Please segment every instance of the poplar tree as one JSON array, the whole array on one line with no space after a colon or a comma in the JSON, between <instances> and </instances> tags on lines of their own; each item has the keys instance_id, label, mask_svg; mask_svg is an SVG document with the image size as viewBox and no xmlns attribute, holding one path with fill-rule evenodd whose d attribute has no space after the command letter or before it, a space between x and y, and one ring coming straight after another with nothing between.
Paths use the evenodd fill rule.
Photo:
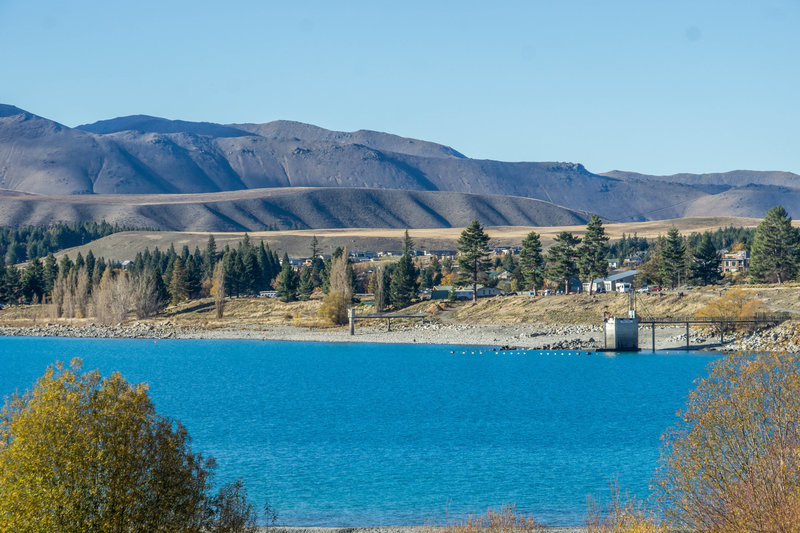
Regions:
<instances>
[{"instance_id":1,"label":"poplar tree","mask_svg":"<svg viewBox=\"0 0 800 533\"><path fill-rule=\"evenodd\" d=\"M782 206L775 206L768 211L765 217L756 229L751 248L750 271L750 279L755 282L766 282L775 281L779 283L794 278L797 271L797 254L798 236L797 232L791 225L792 220Z\"/></svg>"},{"instance_id":2,"label":"poplar tree","mask_svg":"<svg viewBox=\"0 0 800 533\"><path fill-rule=\"evenodd\" d=\"M608 247L607 243L609 238L606 234L601 220L598 215L593 214L590 220L587 224L587 229L580 245L577 250L579 258L579 269L581 274L589 283L589 294L591 294L592 288L592 281L597 278L601 278L607 276L608 272L608 262L607 257Z\"/></svg>"},{"instance_id":3,"label":"poplar tree","mask_svg":"<svg viewBox=\"0 0 800 533\"><path fill-rule=\"evenodd\" d=\"M173 264L172 274L169 286L169 290L172 304L176 305L188 298L189 294L187 274L183 261L180 257L176 257Z\"/></svg>"},{"instance_id":4,"label":"poplar tree","mask_svg":"<svg viewBox=\"0 0 800 533\"><path fill-rule=\"evenodd\" d=\"M540 237L536 232L532 231L525 238L522 242L519 265L520 270L523 282L523 288L529 290L533 290L535 296L537 290L541 287L544 281L544 259L542 253L542 247Z\"/></svg>"},{"instance_id":5,"label":"poplar tree","mask_svg":"<svg viewBox=\"0 0 800 533\"><path fill-rule=\"evenodd\" d=\"M490 239L476 218L469 225L461 234L458 240L458 247L459 255L458 259L459 269L459 274L458 281L463 282L472 282L473 302L477 301L477 283L480 276L484 274L489 265L488 258L488 243Z\"/></svg>"},{"instance_id":6,"label":"poplar tree","mask_svg":"<svg viewBox=\"0 0 800 533\"><path fill-rule=\"evenodd\" d=\"M577 253L576 248L582 239L576 237L570 232L563 231L553 239L555 241L547 253L547 258L546 277L551 280L564 284L565 290L565 294L569 292L569 280L577 276L578 272L576 257Z\"/></svg>"}]
</instances>

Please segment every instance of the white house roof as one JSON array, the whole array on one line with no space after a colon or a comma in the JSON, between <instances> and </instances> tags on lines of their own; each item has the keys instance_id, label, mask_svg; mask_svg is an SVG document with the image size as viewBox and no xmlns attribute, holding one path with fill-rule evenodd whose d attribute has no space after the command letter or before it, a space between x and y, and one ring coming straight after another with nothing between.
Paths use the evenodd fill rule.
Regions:
<instances>
[{"instance_id":1,"label":"white house roof","mask_svg":"<svg viewBox=\"0 0 800 533\"><path fill-rule=\"evenodd\" d=\"M630 270L628 271L620 272L616 274L603 278L593 280L594 283L598 283L607 281L614 282L626 279L634 276L638 274L638 270Z\"/></svg>"}]
</instances>

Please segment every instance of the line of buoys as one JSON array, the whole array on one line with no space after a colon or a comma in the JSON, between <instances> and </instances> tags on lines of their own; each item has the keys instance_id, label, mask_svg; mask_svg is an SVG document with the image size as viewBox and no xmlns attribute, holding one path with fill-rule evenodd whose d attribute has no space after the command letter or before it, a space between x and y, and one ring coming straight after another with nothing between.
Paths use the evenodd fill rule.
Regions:
<instances>
[{"instance_id":1,"label":"line of buoys","mask_svg":"<svg viewBox=\"0 0 800 533\"><path fill-rule=\"evenodd\" d=\"M583 351L579 350L573 351L551 351L539 350L537 351L532 351L531 354L552 355L563 356L586 355L590 355L594 352L588 351ZM501 351L494 349L486 352L486 354L509 355L509 356L516 355L528 355L529 351ZM484 351L480 350L478 351L461 351L460 355L484 355ZM457 354L456 350L450 350L449 354Z\"/></svg>"}]
</instances>

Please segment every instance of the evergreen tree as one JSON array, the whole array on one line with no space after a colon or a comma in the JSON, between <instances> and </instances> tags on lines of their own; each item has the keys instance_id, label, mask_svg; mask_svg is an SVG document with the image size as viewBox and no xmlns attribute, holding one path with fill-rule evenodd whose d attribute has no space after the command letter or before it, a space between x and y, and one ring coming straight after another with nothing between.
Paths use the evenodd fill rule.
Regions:
<instances>
[{"instance_id":1,"label":"evergreen tree","mask_svg":"<svg viewBox=\"0 0 800 533\"><path fill-rule=\"evenodd\" d=\"M677 228L672 225L663 243L659 265L662 282L670 285L673 289L680 284L681 279L685 279L686 253L686 248L682 238Z\"/></svg>"},{"instance_id":2,"label":"evergreen tree","mask_svg":"<svg viewBox=\"0 0 800 533\"><path fill-rule=\"evenodd\" d=\"M249 247L244 255L243 264L243 285L245 288L245 292L252 294L256 294L264 287L263 278L261 269L255 251Z\"/></svg>"},{"instance_id":3,"label":"evergreen tree","mask_svg":"<svg viewBox=\"0 0 800 533\"><path fill-rule=\"evenodd\" d=\"M311 267L307 266L301 270L299 277L298 290L298 300L308 300L313 292L314 288L311 275Z\"/></svg>"},{"instance_id":4,"label":"evergreen tree","mask_svg":"<svg viewBox=\"0 0 800 533\"><path fill-rule=\"evenodd\" d=\"M59 263L59 271L63 273L66 276L73 267L75 265L66 253L62 258Z\"/></svg>"},{"instance_id":5,"label":"evergreen tree","mask_svg":"<svg viewBox=\"0 0 800 533\"><path fill-rule=\"evenodd\" d=\"M692 279L696 284L705 285L716 283L721 277L719 269L719 258L715 247L712 240L710 232L705 232L693 253L690 269Z\"/></svg>"},{"instance_id":6,"label":"evergreen tree","mask_svg":"<svg viewBox=\"0 0 800 533\"><path fill-rule=\"evenodd\" d=\"M404 234L403 249L403 254L411 254L414 250L414 244L412 239L410 238L408 229L406 229Z\"/></svg>"},{"instance_id":7,"label":"evergreen tree","mask_svg":"<svg viewBox=\"0 0 800 533\"><path fill-rule=\"evenodd\" d=\"M285 252L284 256L282 269L277 279L277 291L280 298L283 302L289 302L297 300L297 289L299 281L296 273L290 263L289 256Z\"/></svg>"},{"instance_id":8,"label":"evergreen tree","mask_svg":"<svg viewBox=\"0 0 800 533\"><path fill-rule=\"evenodd\" d=\"M537 290L541 287L544 281L544 259L542 255L542 247L540 237L537 233L532 231L523 239L520 255L519 267L523 283L523 288L527 290L533 290L535 295Z\"/></svg>"},{"instance_id":9,"label":"evergreen tree","mask_svg":"<svg viewBox=\"0 0 800 533\"><path fill-rule=\"evenodd\" d=\"M608 263L607 256L608 248L607 243L609 239L606 235L601 219L594 213L587 224L586 231L580 245L577 250L579 259L579 269L582 277L589 282L589 293L591 294L592 280L607 276L608 272Z\"/></svg>"},{"instance_id":10,"label":"evergreen tree","mask_svg":"<svg viewBox=\"0 0 800 533\"><path fill-rule=\"evenodd\" d=\"M473 302L477 301L477 285L479 277L483 275L488 265L487 259L489 236L485 233L483 228L479 223L476 218L461 234L458 240L458 247L459 255L458 259L459 269L459 281L471 281L473 292Z\"/></svg>"},{"instance_id":11,"label":"evergreen tree","mask_svg":"<svg viewBox=\"0 0 800 533\"><path fill-rule=\"evenodd\" d=\"M20 273L18 268L12 264L5 269L5 281L3 290L4 298L4 303L17 303L21 295L20 280Z\"/></svg>"},{"instance_id":12,"label":"evergreen tree","mask_svg":"<svg viewBox=\"0 0 800 533\"><path fill-rule=\"evenodd\" d=\"M797 232L791 225L791 218L782 206L775 206L768 211L765 217L756 229L751 247L750 274L751 280L755 282L770 282L775 281L779 283L794 278L797 271L797 254L798 236Z\"/></svg>"},{"instance_id":13,"label":"evergreen tree","mask_svg":"<svg viewBox=\"0 0 800 533\"><path fill-rule=\"evenodd\" d=\"M35 300L41 301L44 290L44 282L43 267L39 258L35 258L28 263L21 282L21 287L22 295L26 302L31 302Z\"/></svg>"},{"instance_id":14,"label":"evergreen tree","mask_svg":"<svg viewBox=\"0 0 800 533\"><path fill-rule=\"evenodd\" d=\"M51 293L56 279L58 275L58 264L56 259L52 252L45 259L43 267L43 289L45 294L49 294ZM94 260L93 255L91 260Z\"/></svg>"},{"instance_id":15,"label":"evergreen tree","mask_svg":"<svg viewBox=\"0 0 800 533\"><path fill-rule=\"evenodd\" d=\"M547 253L547 258L546 277L553 281L564 284L564 292L569 293L569 280L577 276L578 272L576 260L577 253L576 248L579 244L582 241L569 232L563 231L556 236L553 244Z\"/></svg>"},{"instance_id":16,"label":"evergreen tree","mask_svg":"<svg viewBox=\"0 0 800 533\"><path fill-rule=\"evenodd\" d=\"M170 294L165 285L162 277L156 270L150 269L148 275L153 287L153 293L156 301L157 311L158 313L166 307L170 300Z\"/></svg>"},{"instance_id":17,"label":"evergreen tree","mask_svg":"<svg viewBox=\"0 0 800 533\"><path fill-rule=\"evenodd\" d=\"M169 292L171 296L171 301L174 306L187 299L189 295L187 273L183 261L180 257L176 257L173 263L172 274L169 286Z\"/></svg>"},{"instance_id":18,"label":"evergreen tree","mask_svg":"<svg viewBox=\"0 0 800 533\"><path fill-rule=\"evenodd\" d=\"M240 274L238 270L236 258L238 254L235 250L227 250L222 258L223 264L225 294L238 297L239 293L239 286Z\"/></svg>"},{"instance_id":19,"label":"evergreen tree","mask_svg":"<svg viewBox=\"0 0 800 533\"><path fill-rule=\"evenodd\" d=\"M390 300L391 304L397 309L407 307L416 296L417 292L417 282L416 284L417 272L409 252L405 252L392 273L389 292Z\"/></svg>"},{"instance_id":20,"label":"evergreen tree","mask_svg":"<svg viewBox=\"0 0 800 533\"><path fill-rule=\"evenodd\" d=\"M217 254L216 243L213 235L209 235L206 247L203 266L203 269L205 277L212 277L217 258Z\"/></svg>"},{"instance_id":21,"label":"evergreen tree","mask_svg":"<svg viewBox=\"0 0 800 533\"><path fill-rule=\"evenodd\" d=\"M316 236L314 236L310 247L311 257L311 270L310 272L312 283L315 288L321 286L324 268L324 262L320 256L320 251L318 245L318 241Z\"/></svg>"},{"instance_id":22,"label":"evergreen tree","mask_svg":"<svg viewBox=\"0 0 800 533\"><path fill-rule=\"evenodd\" d=\"M94 270L96 259L92 251L93 250L88 250L86 257L86 264L87 270L89 277L89 287L91 287L93 281L92 277Z\"/></svg>"},{"instance_id":23,"label":"evergreen tree","mask_svg":"<svg viewBox=\"0 0 800 533\"><path fill-rule=\"evenodd\" d=\"M190 299L199 297L202 286L202 279L201 266L198 266L193 255L189 255L185 263L187 296Z\"/></svg>"}]
</instances>

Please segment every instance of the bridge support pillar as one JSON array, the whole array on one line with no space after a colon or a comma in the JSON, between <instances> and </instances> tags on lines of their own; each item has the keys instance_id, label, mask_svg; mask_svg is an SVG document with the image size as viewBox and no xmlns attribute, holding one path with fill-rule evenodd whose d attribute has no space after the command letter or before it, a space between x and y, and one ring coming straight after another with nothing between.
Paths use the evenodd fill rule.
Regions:
<instances>
[{"instance_id":1,"label":"bridge support pillar","mask_svg":"<svg viewBox=\"0 0 800 533\"><path fill-rule=\"evenodd\" d=\"M387 331L390 332L391 332L391 318L387 318Z\"/></svg>"},{"instance_id":2,"label":"bridge support pillar","mask_svg":"<svg viewBox=\"0 0 800 533\"><path fill-rule=\"evenodd\" d=\"M724 330L725 326L724 322L720 322L720 344L724 344Z\"/></svg>"},{"instance_id":3,"label":"bridge support pillar","mask_svg":"<svg viewBox=\"0 0 800 533\"><path fill-rule=\"evenodd\" d=\"M356 311L355 308L349 308L348 310L349 326L349 331L351 336L355 335L354 334L355 316Z\"/></svg>"},{"instance_id":4,"label":"bridge support pillar","mask_svg":"<svg viewBox=\"0 0 800 533\"><path fill-rule=\"evenodd\" d=\"M656 351L655 344L655 323L654 321L651 325L652 339L652 351L654 352Z\"/></svg>"},{"instance_id":5,"label":"bridge support pillar","mask_svg":"<svg viewBox=\"0 0 800 533\"><path fill-rule=\"evenodd\" d=\"M686 323L686 349L689 350L690 348L690 336L689 338L690 332L690 326L688 320Z\"/></svg>"}]
</instances>

